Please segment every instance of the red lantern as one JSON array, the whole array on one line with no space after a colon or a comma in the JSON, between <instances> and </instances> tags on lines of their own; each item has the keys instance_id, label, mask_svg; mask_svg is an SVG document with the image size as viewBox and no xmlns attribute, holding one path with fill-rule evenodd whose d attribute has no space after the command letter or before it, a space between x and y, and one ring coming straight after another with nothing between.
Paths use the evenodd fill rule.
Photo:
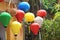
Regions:
<instances>
[{"instance_id":1,"label":"red lantern","mask_svg":"<svg viewBox=\"0 0 60 40\"><path fill-rule=\"evenodd\" d=\"M44 17L46 17L47 13L45 10L40 10L38 11L37 12L37 16Z\"/></svg>"},{"instance_id":2,"label":"red lantern","mask_svg":"<svg viewBox=\"0 0 60 40\"><path fill-rule=\"evenodd\" d=\"M5 0L0 0L0 2L3 2Z\"/></svg>"},{"instance_id":3,"label":"red lantern","mask_svg":"<svg viewBox=\"0 0 60 40\"><path fill-rule=\"evenodd\" d=\"M39 24L37 23L33 23L30 25L30 29L34 35L38 35L39 29Z\"/></svg>"},{"instance_id":4,"label":"red lantern","mask_svg":"<svg viewBox=\"0 0 60 40\"><path fill-rule=\"evenodd\" d=\"M17 18L18 22L22 22L22 21L24 17L25 12L21 10L17 10L15 17Z\"/></svg>"}]
</instances>

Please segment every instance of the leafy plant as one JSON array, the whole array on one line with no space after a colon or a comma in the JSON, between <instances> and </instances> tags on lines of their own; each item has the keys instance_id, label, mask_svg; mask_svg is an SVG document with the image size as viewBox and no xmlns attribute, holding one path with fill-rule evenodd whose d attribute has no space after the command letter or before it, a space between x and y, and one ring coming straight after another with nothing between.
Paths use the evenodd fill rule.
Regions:
<instances>
[{"instance_id":1,"label":"leafy plant","mask_svg":"<svg viewBox=\"0 0 60 40\"><path fill-rule=\"evenodd\" d=\"M41 30L43 31L41 31L42 35L42 40L60 40L60 12L57 12L55 15L54 19L48 20L49 19L44 20L43 25Z\"/></svg>"},{"instance_id":2,"label":"leafy plant","mask_svg":"<svg viewBox=\"0 0 60 40\"><path fill-rule=\"evenodd\" d=\"M52 7L54 8L52 9L51 13L55 13L60 11L60 4L56 4Z\"/></svg>"},{"instance_id":3,"label":"leafy plant","mask_svg":"<svg viewBox=\"0 0 60 40\"><path fill-rule=\"evenodd\" d=\"M51 15L53 12L52 10L52 13L50 13L52 9L56 9L54 7L55 3L56 5L57 0L45 0L41 1L43 2L43 9L47 10ZM54 10L54 11L55 11L56 10Z\"/></svg>"}]
</instances>

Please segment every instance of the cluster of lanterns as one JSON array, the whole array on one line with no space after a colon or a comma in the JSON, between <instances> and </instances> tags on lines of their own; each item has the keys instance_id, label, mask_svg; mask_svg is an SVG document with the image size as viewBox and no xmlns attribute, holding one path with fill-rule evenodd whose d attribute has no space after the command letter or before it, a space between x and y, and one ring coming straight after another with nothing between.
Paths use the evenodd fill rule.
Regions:
<instances>
[{"instance_id":1,"label":"cluster of lanterns","mask_svg":"<svg viewBox=\"0 0 60 40\"><path fill-rule=\"evenodd\" d=\"M38 34L39 30L41 27L43 22L43 18L46 17L47 12L45 10L41 10L37 11L36 16L38 17L35 17L34 13L28 12L27 12L30 8L30 6L28 2L20 2L17 7L18 11L17 9L15 16L17 20L18 21L13 21L10 25L10 27L12 31L14 34L15 35L17 35L19 32L23 24L21 23L24 21L27 23L32 23L28 26L30 27L30 32L31 30L33 34L36 35ZM8 25L10 21L12 16L11 17L10 13L6 12L2 12L0 15L0 21L5 28L7 28ZM28 13L25 13L26 12Z\"/></svg>"}]
</instances>

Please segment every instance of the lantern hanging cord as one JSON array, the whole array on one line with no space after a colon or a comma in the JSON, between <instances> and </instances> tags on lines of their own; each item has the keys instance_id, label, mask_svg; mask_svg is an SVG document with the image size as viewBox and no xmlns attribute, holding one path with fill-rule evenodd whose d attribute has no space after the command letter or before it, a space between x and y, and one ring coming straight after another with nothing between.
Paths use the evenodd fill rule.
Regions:
<instances>
[{"instance_id":1,"label":"lantern hanging cord","mask_svg":"<svg viewBox=\"0 0 60 40\"><path fill-rule=\"evenodd\" d=\"M10 5L13 1L14 0L9 0L8 6L10 9ZM15 3L13 3L15 8L17 8Z\"/></svg>"},{"instance_id":2,"label":"lantern hanging cord","mask_svg":"<svg viewBox=\"0 0 60 40\"><path fill-rule=\"evenodd\" d=\"M9 0L8 6L10 9L10 5L12 1L13 0Z\"/></svg>"},{"instance_id":3,"label":"lantern hanging cord","mask_svg":"<svg viewBox=\"0 0 60 40\"><path fill-rule=\"evenodd\" d=\"M13 2L15 9L16 8L17 8L16 4L14 3ZM12 0L12 2L14 1Z\"/></svg>"}]
</instances>

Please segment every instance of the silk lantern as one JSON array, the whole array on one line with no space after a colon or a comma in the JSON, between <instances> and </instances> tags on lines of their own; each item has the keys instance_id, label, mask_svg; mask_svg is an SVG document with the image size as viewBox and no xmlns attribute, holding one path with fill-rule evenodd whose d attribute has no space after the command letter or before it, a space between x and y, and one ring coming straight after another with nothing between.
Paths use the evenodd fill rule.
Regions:
<instances>
[{"instance_id":1,"label":"silk lantern","mask_svg":"<svg viewBox=\"0 0 60 40\"><path fill-rule=\"evenodd\" d=\"M23 18L24 18L25 12L21 10L17 10L15 17L17 18L18 22L22 22Z\"/></svg>"},{"instance_id":2,"label":"silk lantern","mask_svg":"<svg viewBox=\"0 0 60 40\"><path fill-rule=\"evenodd\" d=\"M34 35L38 35L39 29L39 24L37 23L33 23L30 25L30 29Z\"/></svg>"},{"instance_id":3,"label":"silk lantern","mask_svg":"<svg viewBox=\"0 0 60 40\"><path fill-rule=\"evenodd\" d=\"M19 32L22 26L21 23L17 22L18 21L13 21L10 25L10 27L14 35L17 35Z\"/></svg>"},{"instance_id":4,"label":"silk lantern","mask_svg":"<svg viewBox=\"0 0 60 40\"><path fill-rule=\"evenodd\" d=\"M3 2L5 0L0 0L0 2Z\"/></svg>"},{"instance_id":5,"label":"silk lantern","mask_svg":"<svg viewBox=\"0 0 60 40\"><path fill-rule=\"evenodd\" d=\"M44 17L42 18L46 17L47 13L46 10L38 10L37 12L37 16Z\"/></svg>"},{"instance_id":6,"label":"silk lantern","mask_svg":"<svg viewBox=\"0 0 60 40\"><path fill-rule=\"evenodd\" d=\"M35 17L33 13L28 12L28 13L25 14L25 21L28 22L33 22Z\"/></svg>"},{"instance_id":7,"label":"silk lantern","mask_svg":"<svg viewBox=\"0 0 60 40\"><path fill-rule=\"evenodd\" d=\"M40 25L40 29L43 23L43 18L38 16L34 19L34 22L38 23Z\"/></svg>"},{"instance_id":8,"label":"silk lantern","mask_svg":"<svg viewBox=\"0 0 60 40\"><path fill-rule=\"evenodd\" d=\"M10 14L6 12L2 12L0 15L0 21L5 28L7 27L10 21L11 17L11 15Z\"/></svg>"},{"instance_id":9,"label":"silk lantern","mask_svg":"<svg viewBox=\"0 0 60 40\"><path fill-rule=\"evenodd\" d=\"M24 11L25 12L27 12L30 8L30 4L27 2L21 2L19 3L17 8Z\"/></svg>"}]
</instances>

